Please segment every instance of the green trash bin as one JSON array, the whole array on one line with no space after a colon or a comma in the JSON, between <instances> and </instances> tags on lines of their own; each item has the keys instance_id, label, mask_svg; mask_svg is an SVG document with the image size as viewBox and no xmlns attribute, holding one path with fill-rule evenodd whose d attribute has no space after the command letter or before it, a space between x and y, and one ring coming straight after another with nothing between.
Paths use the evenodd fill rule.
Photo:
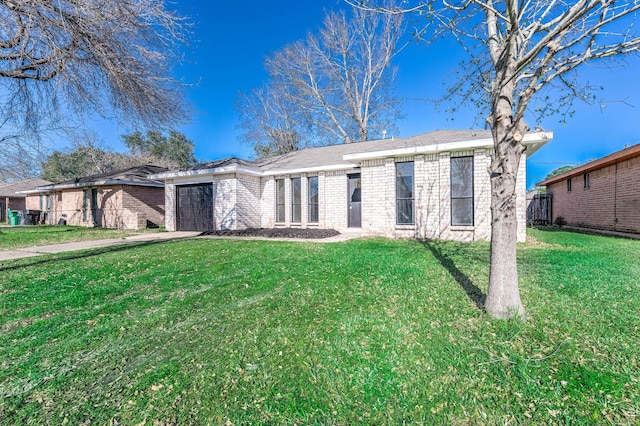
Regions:
<instances>
[{"instance_id":1,"label":"green trash bin","mask_svg":"<svg viewBox=\"0 0 640 426\"><path fill-rule=\"evenodd\" d=\"M19 224L19 212L17 211L11 211L11 209L8 213L8 217L9 225L12 226L18 226Z\"/></svg>"}]
</instances>

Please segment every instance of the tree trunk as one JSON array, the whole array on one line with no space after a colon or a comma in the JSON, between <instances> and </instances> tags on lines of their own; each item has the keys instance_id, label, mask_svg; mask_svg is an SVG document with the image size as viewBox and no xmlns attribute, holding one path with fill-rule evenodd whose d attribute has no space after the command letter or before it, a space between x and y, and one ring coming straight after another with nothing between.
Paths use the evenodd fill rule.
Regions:
<instances>
[{"instance_id":1,"label":"tree trunk","mask_svg":"<svg viewBox=\"0 0 640 426\"><path fill-rule=\"evenodd\" d=\"M516 200L517 196L516 185L517 175L521 156L524 151L521 141L527 127L524 121L512 126L510 118L504 118L505 123L498 123L493 132L494 136L495 151L491 167L491 189L492 193L491 210L492 217L489 283L485 305L486 311L494 317L505 319L515 317L525 318L525 311L520 299L518 282L517 261L517 215Z\"/></svg>"},{"instance_id":2,"label":"tree trunk","mask_svg":"<svg viewBox=\"0 0 640 426\"><path fill-rule=\"evenodd\" d=\"M525 318L525 311L520 299L518 282L517 261L517 226L516 203L516 174L496 176L494 171L491 180L492 197L491 210L492 218L489 285L485 305L486 311L494 317L504 319L514 317ZM506 161L515 163L514 170L517 174L517 166L520 158L513 153Z\"/></svg>"}]
</instances>

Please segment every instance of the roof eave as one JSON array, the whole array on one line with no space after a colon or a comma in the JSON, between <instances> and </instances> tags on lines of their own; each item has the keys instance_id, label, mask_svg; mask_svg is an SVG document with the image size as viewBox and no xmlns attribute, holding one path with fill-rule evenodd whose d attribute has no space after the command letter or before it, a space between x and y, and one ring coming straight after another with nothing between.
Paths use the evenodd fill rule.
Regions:
<instances>
[{"instance_id":1,"label":"roof eave","mask_svg":"<svg viewBox=\"0 0 640 426\"><path fill-rule=\"evenodd\" d=\"M40 187L30 190L19 192L23 194L33 194L50 192L57 190L72 189L96 186L123 185L153 187L164 187L164 183L154 182L142 182L136 181L114 180L102 180L104 181L85 182L81 182L69 184L51 185Z\"/></svg>"},{"instance_id":2,"label":"roof eave","mask_svg":"<svg viewBox=\"0 0 640 426\"><path fill-rule=\"evenodd\" d=\"M150 179L157 179L164 180L176 178L191 177L206 175L216 175L232 173L239 173L256 176L263 176L262 172L246 167L234 165L229 166L216 167L205 169L174 171L166 172L158 174L150 175Z\"/></svg>"},{"instance_id":3,"label":"roof eave","mask_svg":"<svg viewBox=\"0 0 640 426\"><path fill-rule=\"evenodd\" d=\"M592 171L607 167L613 164L628 160L640 156L640 144L638 144L633 146L606 156L588 163L574 168L568 171L535 184L538 186L546 186Z\"/></svg>"},{"instance_id":4,"label":"roof eave","mask_svg":"<svg viewBox=\"0 0 640 426\"><path fill-rule=\"evenodd\" d=\"M267 170L263 171L262 176L282 175L291 174L313 173L329 171L351 170L360 166L353 164L333 164L335 165L321 166L309 167L289 169L279 169Z\"/></svg>"},{"instance_id":5,"label":"roof eave","mask_svg":"<svg viewBox=\"0 0 640 426\"><path fill-rule=\"evenodd\" d=\"M484 138L482 139L468 140L402 148L354 154L349 154L342 156L345 161L357 163L367 160L395 157L426 154L433 154L441 152L456 151L481 148L488 148L493 147L494 143L492 138ZM522 144L526 146L528 156L532 155L553 138L553 131L527 133L523 139Z\"/></svg>"}]
</instances>

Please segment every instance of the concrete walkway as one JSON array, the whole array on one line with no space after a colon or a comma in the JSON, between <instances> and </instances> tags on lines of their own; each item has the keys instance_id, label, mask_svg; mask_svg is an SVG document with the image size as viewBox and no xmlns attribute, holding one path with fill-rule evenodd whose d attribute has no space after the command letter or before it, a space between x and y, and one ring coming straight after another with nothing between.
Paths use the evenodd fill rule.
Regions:
<instances>
[{"instance_id":1,"label":"concrete walkway","mask_svg":"<svg viewBox=\"0 0 640 426\"><path fill-rule=\"evenodd\" d=\"M201 232L195 232L179 231L177 232L165 232L140 234L118 239L108 239L67 243L42 246L38 246L9 250L0 250L0 261L11 260L39 256L47 254L52 254L97 248L141 242L169 240L187 238L193 238L198 236ZM281 238L255 237L246 237L248 236L236 237L204 236L199 238L236 239L249 240L285 241L306 242L331 243L346 241L350 239L363 237L365 234L359 231L348 231L332 237L320 239L303 239Z\"/></svg>"},{"instance_id":2,"label":"concrete walkway","mask_svg":"<svg viewBox=\"0 0 640 426\"><path fill-rule=\"evenodd\" d=\"M187 238L192 238L198 236L201 232L161 232L157 233L148 233L129 236L125 238L96 240L90 241L75 242L43 246L38 246L9 250L0 250L0 261L17 259L38 256L48 254L52 254L103 247L121 245L140 242L169 240Z\"/></svg>"}]
</instances>

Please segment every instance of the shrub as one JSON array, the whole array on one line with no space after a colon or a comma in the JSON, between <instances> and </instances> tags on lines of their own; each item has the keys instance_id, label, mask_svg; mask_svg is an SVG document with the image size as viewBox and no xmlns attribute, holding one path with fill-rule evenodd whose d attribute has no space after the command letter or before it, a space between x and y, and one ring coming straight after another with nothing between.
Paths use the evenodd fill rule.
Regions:
<instances>
[{"instance_id":1,"label":"shrub","mask_svg":"<svg viewBox=\"0 0 640 426\"><path fill-rule=\"evenodd\" d=\"M563 216L558 216L555 221L555 224L560 227L565 226L567 223Z\"/></svg>"}]
</instances>

